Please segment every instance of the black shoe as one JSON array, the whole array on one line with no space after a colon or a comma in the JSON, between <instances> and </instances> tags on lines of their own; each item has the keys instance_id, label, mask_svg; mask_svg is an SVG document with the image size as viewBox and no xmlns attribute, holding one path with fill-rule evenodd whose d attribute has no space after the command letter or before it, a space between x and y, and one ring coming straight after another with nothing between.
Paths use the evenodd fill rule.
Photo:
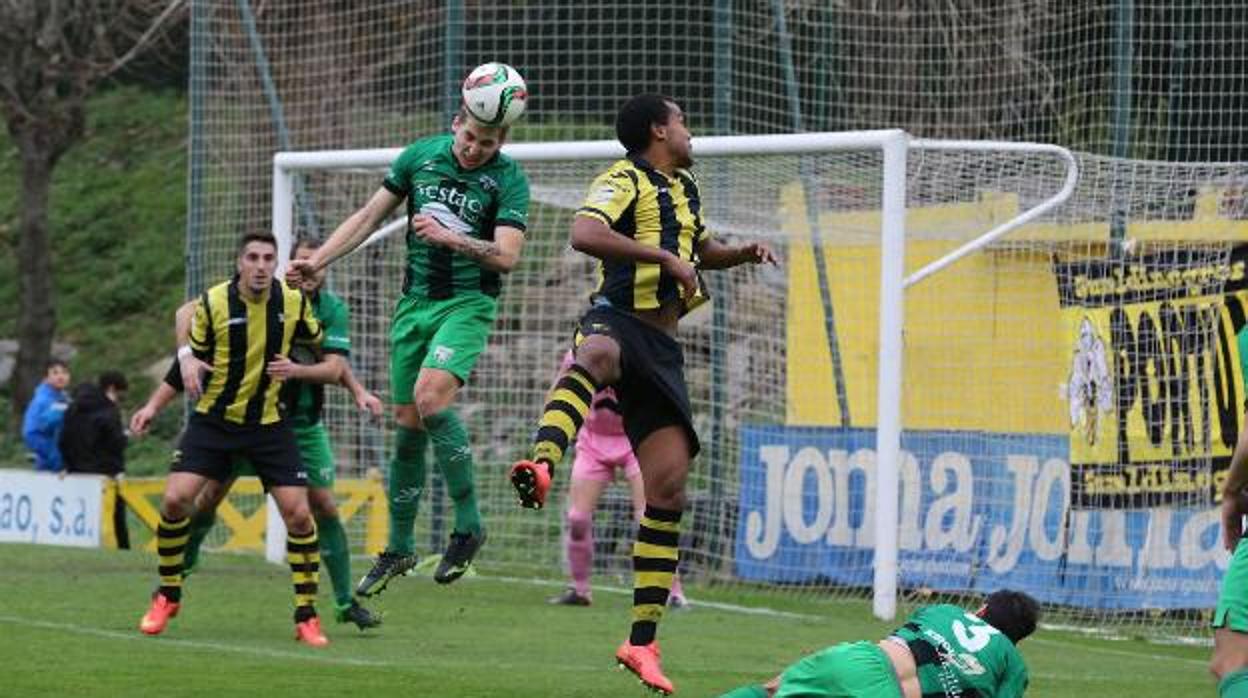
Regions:
<instances>
[{"instance_id":1,"label":"black shoe","mask_svg":"<svg viewBox=\"0 0 1248 698\"><path fill-rule=\"evenodd\" d=\"M360 630L377 627L382 624L382 617L378 614L374 614L364 607L356 600L353 599L350 605L344 609L339 609L335 612L337 623L343 623L350 622L356 624Z\"/></svg>"},{"instance_id":2,"label":"black shoe","mask_svg":"<svg viewBox=\"0 0 1248 698\"><path fill-rule=\"evenodd\" d=\"M582 595L576 592L574 588L568 587L561 593L548 599L548 603L555 605L584 606L590 606L592 602L588 595Z\"/></svg>"},{"instance_id":3,"label":"black shoe","mask_svg":"<svg viewBox=\"0 0 1248 698\"><path fill-rule=\"evenodd\" d=\"M483 529L479 534L472 534L453 532L450 537L450 542L434 574L435 581L440 584L448 584L460 578L468 569L474 557L487 538Z\"/></svg>"},{"instance_id":4,"label":"black shoe","mask_svg":"<svg viewBox=\"0 0 1248 698\"><path fill-rule=\"evenodd\" d=\"M384 590L391 579L397 576L404 575L418 563L418 556L387 552L380 553L372 568L358 583L355 593L360 596L369 597L377 594Z\"/></svg>"}]
</instances>

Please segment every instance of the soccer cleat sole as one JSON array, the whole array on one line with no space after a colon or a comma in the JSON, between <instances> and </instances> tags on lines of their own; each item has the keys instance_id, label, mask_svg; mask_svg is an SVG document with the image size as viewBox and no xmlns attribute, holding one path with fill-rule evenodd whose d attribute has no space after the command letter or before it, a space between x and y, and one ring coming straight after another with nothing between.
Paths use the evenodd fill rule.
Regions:
<instances>
[{"instance_id":1,"label":"soccer cleat sole","mask_svg":"<svg viewBox=\"0 0 1248 698\"><path fill-rule=\"evenodd\" d=\"M358 596L366 598L373 598L380 595L387 587L390 580L395 577L391 576L381 581L380 584L369 590L359 584L353 592Z\"/></svg>"},{"instance_id":2,"label":"soccer cleat sole","mask_svg":"<svg viewBox=\"0 0 1248 698\"><path fill-rule=\"evenodd\" d=\"M387 588L390 581L399 576L406 576L414 569L418 567L420 560L414 555L407 557L407 561L404 566L400 571L391 573L382 577L374 583L372 588L365 587L365 583L371 574L371 572L361 579L354 590L356 595L365 598L370 598L378 595Z\"/></svg>"},{"instance_id":3,"label":"soccer cleat sole","mask_svg":"<svg viewBox=\"0 0 1248 698\"><path fill-rule=\"evenodd\" d=\"M510 476L511 482L517 493L522 507L541 510L545 503L537 495L538 486L536 473L530 468L520 468L512 471Z\"/></svg>"},{"instance_id":4,"label":"soccer cleat sole","mask_svg":"<svg viewBox=\"0 0 1248 698\"><path fill-rule=\"evenodd\" d=\"M631 667L621 660L617 659L617 667L619 670L626 671L633 675L643 687L655 694L667 696L672 695L672 692L657 686L648 683Z\"/></svg>"},{"instance_id":5,"label":"soccer cleat sole","mask_svg":"<svg viewBox=\"0 0 1248 698\"><path fill-rule=\"evenodd\" d=\"M483 528L479 533L476 548L466 563L460 566L450 567L444 570L441 567L441 561L433 576L435 582L442 585L450 584L461 578L472 569L472 565L475 558L487 541L488 537L486 532Z\"/></svg>"}]
</instances>

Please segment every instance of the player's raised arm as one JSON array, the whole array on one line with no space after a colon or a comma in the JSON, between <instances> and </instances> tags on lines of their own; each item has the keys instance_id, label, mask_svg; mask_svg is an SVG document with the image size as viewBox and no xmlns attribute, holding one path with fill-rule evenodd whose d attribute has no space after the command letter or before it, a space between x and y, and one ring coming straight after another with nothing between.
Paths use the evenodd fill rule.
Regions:
<instances>
[{"instance_id":1,"label":"player's raised arm","mask_svg":"<svg viewBox=\"0 0 1248 698\"><path fill-rule=\"evenodd\" d=\"M357 248L404 199L384 185L376 191L366 204L344 220L316 251L312 256L306 259L290 260L286 275L288 283L295 285L300 284L305 273L313 273L328 266L339 258Z\"/></svg>"}]
</instances>

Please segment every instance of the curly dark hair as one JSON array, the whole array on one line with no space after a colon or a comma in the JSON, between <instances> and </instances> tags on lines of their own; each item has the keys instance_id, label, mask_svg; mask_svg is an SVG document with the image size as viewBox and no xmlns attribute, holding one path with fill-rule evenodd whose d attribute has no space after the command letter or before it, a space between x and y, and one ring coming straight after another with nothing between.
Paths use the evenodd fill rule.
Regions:
<instances>
[{"instance_id":1,"label":"curly dark hair","mask_svg":"<svg viewBox=\"0 0 1248 698\"><path fill-rule=\"evenodd\" d=\"M1040 604L1031 596L1023 592L1005 589L994 592L987 597L983 608L979 611L978 615L1009 638L1015 645L1035 631L1040 615Z\"/></svg>"}]
</instances>

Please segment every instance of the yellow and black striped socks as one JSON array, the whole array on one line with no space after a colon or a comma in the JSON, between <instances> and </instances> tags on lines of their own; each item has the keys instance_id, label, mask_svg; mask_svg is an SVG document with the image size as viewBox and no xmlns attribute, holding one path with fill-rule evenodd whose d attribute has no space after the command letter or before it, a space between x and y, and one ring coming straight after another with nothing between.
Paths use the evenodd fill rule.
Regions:
<instances>
[{"instance_id":1,"label":"yellow and black striped socks","mask_svg":"<svg viewBox=\"0 0 1248 698\"><path fill-rule=\"evenodd\" d=\"M186 547L189 536L189 517L171 520L162 514L157 529L158 570L160 578L159 592L171 602L180 602L183 578L183 567Z\"/></svg>"},{"instance_id":2,"label":"yellow and black striped socks","mask_svg":"<svg viewBox=\"0 0 1248 698\"><path fill-rule=\"evenodd\" d=\"M309 534L301 536L288 533L287 540L287 558L291 570L295 596L295 610L294 617L296 624L317 616L314 606L318 591L320 553L318 546L317 532L314 528Z\"/></svg>"},{"instance_id":3,"label":"yellow and black striped socks","mask_svg":"<svg viewBox=\"0 0 1248 698\"><path fill-rule=\"evenodd\" d=\"M630 636L630 645L647 645L654 641L658 623L663 614L678 565L679 553L679 527L682 512L662 509L647 504L640 523L633 549L634 588L632 616L633 620Z\"/></svg>"},{"instance_id":4,"label":"yellow and black striped socks","mask_svg":"<svg viewBox=\"0 0 1248 698\"><path fill-rule=\"evenodd\" d=\"M560 378L554 387L544 409L532 450L533 462L545 462L552 470L558 464L583 423L592 403L593 395L601 388L593 376L581 366L573 363Z\"/></svg>"}]
</instances>

